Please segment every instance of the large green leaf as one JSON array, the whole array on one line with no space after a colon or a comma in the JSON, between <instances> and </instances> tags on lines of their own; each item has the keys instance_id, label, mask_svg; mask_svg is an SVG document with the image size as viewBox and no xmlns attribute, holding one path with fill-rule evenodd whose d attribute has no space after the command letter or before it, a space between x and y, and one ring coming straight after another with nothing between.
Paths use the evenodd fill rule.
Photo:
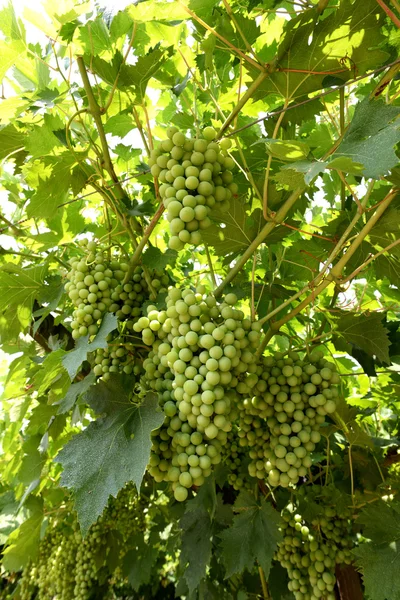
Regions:
<instances>
[{"instance_id":1,"label":"large green leaf","mask_svg":"<svg viewBox=\"0 0 400 600\"><path fill-rule=\"evenodd\" d=\"M266 577L268 577L273 555L282 536L279 530L280 516L263 498L259 505L252 496L243 492L234 504L239 514L234 517L232 526L221 533L222 545L221 543L222 559L226 568L226 578L236 573L240 573L247 569L251 572L256 559L263 569Z\"/></svg>"},{"instance_id":2,"label":"large green leaf","mask_svg":"<svg viewBox=\"0 0 400 600\"><path fill-rule=\"evenodd\" d=\"M101 382L90 391L87 399L107 415L94 421L81 433L77 435L61 450L56 459L63 467L61 483L73 492L75 506L82 531L86 533L91 524L101 515L111 494L115 497L121 488L129 481L133 481L139 491L150 453L151 444L150 433L162 424L165 415L157 411L157 396L150 392L141 404L132 404L130 390L123 387L118 379L107 382Z\"/></svg>"},{"instance_id":3,"label":"large green leaf","mask_svg":"<svg viewBox=\"0 0 400 600\"><path fill-rule=\"evenodd\" d=\"M337 332L348 342L363 350L371 356L376 356L378 360L388 364L390 363L389 352L390 341L388 337L388 331L384 326L382 322L382 318L379 314L361 315L355 313L349 312L343 313L337 322Z\"/></svg>"},{"instance_id":4,"label":"large green leaf","mask_svg":"<svg viewBox=\"0 0 400 600\"><path fill-rule=\"evenodd\" d=\"M366 99L357 105L354 116L346 133L334 156L346 158L363 165L362 173L365 177L378 179L396 165L399 161L394 151L394 147L400 139L400 122L396 120L400 112L400 108L386 104L382 101Z\"/></svg>"},{"instance_id":5,"label":"large green leaf","mask_svg":"<svg viewBox=\"0 0 400 600\"><path fill-rule=\"evenodd\" d=\"M317 21L317 13L311 10L304 11L296 17L288 21L278 49L273 71L257 91L255 97L260 98L270 94L276 94L284 98L293 99L317 90L321 89L328 74L342 81L354 78L355 72L359 75L383 63L388 55L378 47L384 37L381 29L384 19L384 13L374 0L342 0L338 9L334 10L327 18Z\"/></svg>"},{"instance_id":6,"label":"large green leaf","mask_svg":"<svg viewBox=\"0 0 400 600\"><path fill-rule=\"evenodd\" d=\"M400 506L399 502L389 503L379 501L363 510L359 518L360 523L364 525L363 535L370 540L359 545L354 551L358 565L362 571L365 590L369 597L375 600L400 600L400 583L398 575L400 564L400 553L398 548L400 541Z\"/></svg>"},{"instance_id":7,"label":"large green leaf","mask_svg":"<svg viewBox=\"0 0 400 600\"><path fill-rule=\"evenodd\" d=\"M22 570L30 561L35 559L39 551L39 545L41 530L43 519L43 511L38 509L9 536L8 540L8 544L4 551L2 562L4 568L12 572Z\"/></svg>"}]
</instances>

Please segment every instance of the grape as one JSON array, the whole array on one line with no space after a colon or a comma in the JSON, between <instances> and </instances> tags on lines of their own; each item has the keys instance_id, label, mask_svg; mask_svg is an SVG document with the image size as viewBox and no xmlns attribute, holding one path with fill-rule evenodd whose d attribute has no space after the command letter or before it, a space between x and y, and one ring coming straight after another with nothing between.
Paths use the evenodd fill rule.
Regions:
<instances>
[{"instance_id":1,"label":"grape","mask_svg":"<svg viewBox=\"0 0 400 600\"><path fill-rule=\"evenodd\" d=\"M137 266L127 282L126 276L130 266L116 254L102 249L101 244L83 239L79 245L85 254L80 257L74 257L70 262L71 268L67 275L68 282L65 287L70 299L75 307L71 324L72 336L76 340L83 336L93 337L98 332L102 320L107 312L113 312L118 318L118 332L108 337L109 348L101 349L94 354L94 372L96 376L108 380L113 372L122 372L139 376L143 359L131 343L133 327L140 317L142 304L149 299L154 298L154 293L163 293L170 281L168 275L161 271L149 271L146 278L142 267ZM151 343L149 334L148 339Z\"/></svg>"},{"instance_id":2,"label":"grape","mask_svg":"<svg viewBox=\"0 0 400 600\"><path fill-rule=\"evenodd\" d=\"M314 354L301 360L297 353L289 352L287 357L279 353L261 359L253 374L245 374L237 387L238 392L244 396L237 405L240 411L239 430L240 443L249 447L250 462L248 466L250 476L268 480L269 485L286 487L296 484L300 478L307 475L307 471L312 465L310 454L321 440L319 430L327 415L332 414L336 409L335 398L339 395L335 383L338 379L335 366L324 359L322 354ZM264 421L257 420L252 429L246 415L258 417ZM224 350L233 358L235 349L229 346Z\"/></svg>"},{"instance_id":3,"label":"grape","mask_svg":"<svg viewBox=\"0 0 400 600\"><path fill-rule=\"evenodd\" d=\"M279 544L275 557L288 572L289 578L288 588L293 594L296 600L313 600L318 597L327 600L335 600L334 588L336 583L335 566L342 563L350 564L352 560L351 547L353 542L351 534L351 514L348 508L338 508L339 504L331 504L338 495L337 490L332 486L322 487L315 485L303 492L304 507L309 503L318 508L319 516L308 522L293 504L289 505L282 513L283 521L282 527L283 541Z\"/></svg>"},{"instance_id":4,"label":"grape","mask_svg":"<svg viewBox=\"0 0 400 600\"><path fill-rule=\"evenodd\" d=\"M142 387L158 393L160 407L164 410L165 419L161 428L153 432L149 471L156 481L170 481L176 501L187 498L180 488L188 489L202 484L215 465L221 462L223 448L227 443L228 435L237 416L238 395L235 389L244 368L255 361L255 351L259 342L259 328L249 320L245 320L243 312L232 307L238 302L233 293L228 296L229 303L223 300L219 302L212 296L205 295L202 287L197 290L170 288L162 310L147 307L147 320L144 316L134 324L134 331L141 332L144 342L149 323L158 323L151 351L143 363L145 374L142 379ZM228 345L234 349L236 360L235 365L224 353ZM231 343L235 341L235 334L240 341L237 348ZM228 337L229 344L224 341L230 330L233 338Z\"/></svg>"},{"instance_id":5,"label":"grape","mask_svg":"<svg viewBox=\"0 0 400 600\"><path fill-rule=\"evenodd\" d=\"M170 225L170 233L169 248L180 251L187 242L197 246L201 241L201 231L211 226L210 211L216 204L222 212L230 209L229 199L239 190L233 180L232 171L236 163L226 154L231 146L231 141L226 139L220 143L214 142L216 131L210 126L204 128L201 136L191 141L175 128L167 128L167 139L160 142L160 146L152 151L149 160L151 174L161 182L160 193L167 211L166 215ZM172 137L170 131L174 131Z\"/></svg>"},{"instance_id":6,"label":"grape","mask_svg":"<svg viewBox=\"0 0 400 600\"><path fill-rule=\"evenodd\" d=\"M126 544L130 538L145 527L145 518L141 502L132 485L128 485L121 490L116 498L112 498L103 514L97 522L91 526L86 536L82 538L75 515L71 512L63 515L62 521L57 517L49 520L45 536L40 543L38 558L24 570L21 583L21 600L30 600L35 597L39 600L49 600L55 598L62 600L87 600L93 597L93 590L104 583L104 572L109 534L118 535L125 546L121 546L121 558L127 549Z\"/></svg>"}]
</instances>

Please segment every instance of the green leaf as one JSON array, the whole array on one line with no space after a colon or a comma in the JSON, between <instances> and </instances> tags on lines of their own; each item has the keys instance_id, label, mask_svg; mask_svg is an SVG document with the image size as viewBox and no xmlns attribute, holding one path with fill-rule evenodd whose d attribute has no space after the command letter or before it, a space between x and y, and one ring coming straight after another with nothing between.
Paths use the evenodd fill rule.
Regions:
<instances>
[{"instance_id":1,"label":"green leaf","mask_svg":"<svg viewBox=\"0 0 400 600\"><path fill-rule=\"evenodd\" d=\"M59 140L53 132L53 130L46 124L42 126L35 126L30 134L25 139L25 150L35 158L40 157L50 153L56 146L62 145Z\"/></svg>"},{"instance_id":2,"label":"green leaf","mask_svg":"<svg viewBox=\"0 0 400 600\"><path fill-rule=\"evenodd\" d=\"M107 336L118 327L118 321L116 316L111 313L107 313L104 317L98 332L92 342L89 342L89 335L78 339L75 350L68 352L62 359L62 363L69 375L72 382L79 369L83 362L87 358L87 354L101 348L107 348Z\"/></svg>"},{"instance_id":3,"label":"green leaf","mask_svg":"<svg viewBox=\"0 0 400 600\"><path fill-rule=\"evenodd\" d=\"M4 80L3 79L10 68L14 66L19 57L24 53L25 49L25 45L22 41L18 40L11 42L7 42L3 40L0 40L0 52L2 59L0 65L0 80Z\"/></svg>"},{"instance_id":4,"label":"green leaf","mask_svg":"<svg viewBox=\"0 0 400 600\"><path fill-rule=\"evenodd\" d=\"M18 40L25 41L25 29L21 20L17 19L13 5L10 0L7 5L0 11L0 29L4 34L7 37L13 40Z\"/></svg>"},{"instance_id":5,"label":"green leaf","mask_svg":"<svg viewBox=\"0 0 400 600\"><path fill-rule=\"evenodd\" d=\"M371 100L367 98L356 106L354 116L346 133L334 156L349 158L354 162L362 164L364 168L362 172L365 177L378 179L396 165L399 161L394 151L394 147L400 139L400 123L395 121L400 113L400 107L389 105L379 100Z\"/></svg>"},{"instance_id":6,"label":"green leaf","mask_svg":"<svg viewBox=\"0 0 400 600\"><path fill-rule=\"evenodd\" d=\"M143 255L142 260L143 264L151 269L160 270L164 270L167 266L174 267L178 254L175 250L167 249L164 253L159 249L155 247L149 247Z\"/></svg>"},{"instance_id":7,"label":"green leaf","mask_svg":"<svg viewBox=\"0 0 400 600\"><path fill-rule=\"evenodd\" d=\"M157 72L160 69L167 59L163 50L156 49L143 56L139 57L135 65L122 65L118 82L119 89L125 90L126 88L133 87L137 97L138 101L142 101L144 97L147 85L149 81Z\"/></svg>"},{"instance_id":8,"label":"green leaf","mask_svg":"<svg viewBox=\"0 0 400 600\"><path fill-rule=\"evenodd\" d=\"M118 76L121 65L123 61L123 57L118 50L113 57L111 61L102 59L98 56L85 55L84 58L85 62L91 70L92 70L98 75L105 81L111 85L113 85Z\"/></svg>"},{"instance_id":9,"label":"green leaf","mask_svg":"<svg viewBox=\"0 0 400 600\"><path fill-rule=\"evenodd\" d=\"M74 36L74 40L82 47L85 53L96 56L107 50L111 49L110 35L104 20L99 15L95 20L87 22L85 26L81 27L77 30L77 35Z\"/></svg>"},{"instance_id":10,"label":"green leaf","mask_svg":"<svg viewBox=\"0 0 400 600\"><path fill-rule=\"evenodd\" d=\"M157 546L158 536L153 536L146 542L142 532L138 532L134 537L129 540L129 544L135 547L128 551L123 560L123 571L135 591L139 591L141 586L150 583L152 575L152 569L160 551Z\"/></svg>"},{"instance_id":11,"label":"green leaf","mask_svg":"<svg viewBox=\"0 0 400 600\"><path fill-rule=\"evenodd\" d=\"M111 495L115 497L121 488L129 481L133 481L139 491L150 454L151 443L150 432L162 424L165 415L156 411L158 403L155 393L148 393L141 405L135 405L130 400L130 392L117 380L113 379L108 382L101 382L92 388L87 395L87 399L93 398L93 402L101 407L106 416L98 419L90 424L83 432L77 435L61 450L56 459L63 467L61 484L73 491L74 499L80 525L84 535L102 513Z\"/></svg>"},{"instance_id":12,"label":"green leaf","mask_svg":"<svg viewBox=\"0 0 400 600\"><path fill-rule=\"evenodd\" d=\"M24 456L21 463L21 466L18 472L18 480L25 485L29 485L32 481L39 481L42 469L46 461L46 457L37 449L33 448L26 454Z\"/></svg>"},{"instance_id":13,"label":"green leaf","mask_svg":"<svg viewBox=\"0 0 400 600\"><path fill-rule=\"evenodd\" d=\"M131 115L126 113L120 113L107 120L104 127L105 132L122 138L130 132L135 126Z\"/></svg>"},{"instance_id":14,"label":"green leaf","mask_svg":"<svg viewBox=\"0 0 400 600\"><path fill-rule=\"evenodd\" d=\"M248 218L243 198L233 198L230 203L230 210L224 214L217 209L211 213L211 217L217 224L202 232L203 240L209 245L214 247L216 253L220 256L225 256L238 253L247 249L250 244L258 234L262 224L262 213L258 209Z\"/></svg>"},{"instance_id":15,"label":"green leaf","mask_svg":"<svg viewBox=\"0 0 400 600\"><path fill-rule=\"evenodd\" d=\"M2 562L4 568L9 571L14 572L23 569L29 562L37 557L39 550L39 546L40 536L43 519L43 511L35 511L35 513L29 518L17 529L8 537L8 544L4 551Z\"/></svg>"},{"instance_id":16,"label":"green leaf","mask_svg":"<svg viewBox=\"0 0 400 600\"><path fill-rule=\"evenodd\" d=\"M15 152L18 150L23 150L25 144L26 138L25 134L21 131L17 130L13 125L8 125L1 128L0 131L0 158L1 160L10 154Z\"/></svg>"},{"instance_id":17,"label":"green leaf","mask_svg":"<svg viewBox=\"0 0 400 600\"><path fill-rule=\"evenodd\" d=\"M134 21L140 23L156 20L165 20L169 21L182 20L186 20L190 18L190 16L181 4L176 0L171 1L166 4L164 0L158 1L148 0L136 5L132 5L128 7L127 11Z\"/></svg>"},{"instance_id":18,"label":"green leaf","mask_svg":"<svg viewBox=\"0 0 400 600\"><path fill-rule=\"evenodd\" d=\"M342 315L336 323L337 328L336 330L347 342L352 344L365 351L369 356L376 356L379 361L390 364L389 351L390 341L388 337L388 331L383 325L381 316L375 314L367 315L365 314L359 315L349 312Z\"/></svg>"},{"instance_id":19,"label":"green leaf","mask_svg":"<svg viewBox=\"0 0 400 600\"><path fill-rule=\"evenodd\" d=\"M257 143L265 143L267 152L270 155L274 158L285 161L301 161L302 159L306 159L310 152L309 146L306 143L295 140L280 140L270 139L266 138L258 141Z\"/></svg>"},{"instance_id":20,"label":"green leaf","mask_svg":"<svg viewBox=\"0 0 400 600\"><path fill-rule=\"evenodd\" d=\"M241 573L246 569L251 571L256 560L260 563L267 579L270 570L272 559L278 544L282 540L282 535L279 530L280 518L279 513L273 509L263 498L258 505L253 497L244 492L239 497L235 503L235 507L240 513L234 517L233 525L221 533L221 541L222 559L226 569L226 578L236 573Z\"/></svg>"},{"instance_id":21,"label":"green leaf","mask_svg":"<svg viewBox=\"0 0 400 600\"><path fill-rule=\"evenodd\" d=\"M11 272L0 271L0 287L1 291L0 298L0 313L11 308L20 325L20 329L25 330L31 322L31 313L34 299L39 295L47 269L47 265L43 265L26 269L22 269L9 263L6 268Z\"/></svg>"},{"instance_id":22,"label":"green leaf","mask_svg":"<svg viewBox=\"0 0 400 600\"><path fill-rule=\"evenodd\" d=\"M354 64L359 75L380 65L387 59L387 54L378 47L384 39L382 28L385 15L374 0L343 0L338 8L326 18L317 20L314 11L303 11L296 17L289 20L285 26L284 34L280 36L280 41L277 56L274 60L274 70L258 89L254 97L258 99L268 95L278 95L283 98L293 99L323 88L329 72L336 77L335 83L354 78Z\"/></svg>"},{"instance_id":23,"label":"green leaf","mask_svg":"<svg viewBox=\"0 0 400 600\"><path fill-rule=\"evenodd\" d=\"M359 522L364 525L363 535L372 541L360 544L354 551L358 565L362 571L366 594L373 600L400 600L400 583L398 575L400 567L400 554L399 550L400 538L400 506L399 502L387 503L379 500L376 504L370 505L359 515Z\"/></svg>"},{"instance_id":24,"label":"green leaf","mask_svg":"<svg viewBox=\"0 0 400 600\"><path fill-rule=\"evenodd\" d=\"M210 515L204 506L189 507L189 502L188 507L185 513L180 520L180 527L182 530L182 536L180 561L181 567L185 570L184 574L190 594L197 587L202 579L206 575L206 571L211 559L212 544L211 540L212 532L212 525Z\"/></svg>"},{"instance_id":25,"label":"green leaf","mask_svg":"<svg viewBox=\"0 0 400 600\"><path fill-rule=\"evenodd\" d=\"M114 17L111 23L110 30L110 37L113 42L120 38L128 33L131 28L133 24L132 19L126 11L119 11Z\"/></svg>"},{"instance_id":26,"label":"green leaf","mask_svg":"<svg viewBox=\"0 0 400 600\"><path fill-rule=\"evenodd\" d=\"M69 411L74 405L76 401L82 394L86 393L91 386L95 384L96 378L92 370L91 373L87 376L81 381L72 384L69 388L67 393L64 398L57 403L59 406L58 410L58 414L63 414Z\"/></svg>"}]
</instances>

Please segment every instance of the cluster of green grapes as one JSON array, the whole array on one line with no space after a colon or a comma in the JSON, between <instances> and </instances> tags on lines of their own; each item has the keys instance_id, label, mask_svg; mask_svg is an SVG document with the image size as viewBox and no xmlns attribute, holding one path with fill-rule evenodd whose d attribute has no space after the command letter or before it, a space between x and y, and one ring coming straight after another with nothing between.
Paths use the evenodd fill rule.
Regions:
<instances>
[{"instance_id":1,"label":"cluster of green grapes","mask_svg":"<svg viewBox=\"0 0 400 600\"><path fill-rule=\"evenodd\" d=\"M160 191L170 224L171 237L169 241L169 248L177 250L182 249L187 242L197 246L201 241L201 231L212 225L209 216L211 210L217 203L221 211L229 210L231 196L237 193L239 187L233 181L232 169L235 163L227 154L232 142L227 138L218 143L214 141L217 132L211 127L205 127L202 132L202 136L195 139L189 139L175 127L169 127L167 131L167 139L162 141L157 149L152 150L149 162L151 173L161 182Z\"/></svg>"},{"instance_id":2,"label":"cluster of green grapes","mask_svg":"<svg viewBox=\"0 0 400 600\"><path fill-rule=\"evenodd\" d=\"M290 579L288 587L293 594L296 600L335 600L334 586L336 582L335 573L335 565L344 563L351 564L352 558L351 515L349 509L325 504L319 504L319 516L309 522L290 505L283 513L283 523L282 528L284 536L276 554L276 558L287 571ZM317 495L319 486L314 486L313 492Z\"/></svg>"},{"instance_id":3,"label":"cluster of green grapes","mask_svg":"<svg viewBox=\"0 0 400 600\"><path fill-rule=\"evenodd\" d=\"M93 370L97 377L101 377L105 381L109 380L112 373L123 373L135 376L135 382L138 382L142 373L142 359L135 346L118 333L115 334L111 333L107 338L108 347L104 349L97 349L95 353L94 363L95 363Z\"/></svg>"},{"instance_id":4,"label":"cluster of green grapes","mask_svg":"<svg viewBox=\"0 0 400 600\"><path fill-rule=\"evenodd\" d=\"M260 337L260 327L245 317L242 311L234 308L238 298L233 294L227 294L220 304L212 295L205 295L205 288L201 285L197 290L170 288L164 310L158 310L153 306L148 307L147 316L138 320L134 330L142 333L143 342L147 345L152 345L152 350L143 364L145 375L143 385L158 392L160 405L165 413L165 425L154 435L152 454L150 460L150 472L157 481L171 481L175 497L179 501L185 500L192 485L201 485L213 466L221 461L221 451L227 440L227 436L237 415L236 407L237 397L236 387L240 384L239 377L251 369Z\"/></svg>"},{"instance_id":5,"label":"cluster of green grapes","mask_svg":"<svg viewBox=\"0 0 400 600\"><path fill-rule=\"evenodd\" d=\"M44 538L40 543L39 556L36 562L25 569L20 585L19 600L55 600L87 600L93 596L93 591L104 576L99 572L102 566L99 556L103 557L104 564L108 550L107 544L107 532L118 531L125 543L136 531L144 529L145 514L132 485L127 485L118 495L116 499L112 498L104 513L97 523L92 526L84 539L81 534L75 517L71 515L60 522L54 521L50 524ZM122 547L123 552L127 551L128 547Z\"/></svg>"},{"instance_id":6,"label":"cluster of green grapes","mask_svg":"<svg viewBox=\"0 0 400 600\"><path fill-rule=\"evenodd\" d=\"M240 430L235 423L232 429L228 434L226 444L223 448L222 455L222 464L228 469L227 482L237 491L247 490L253 493L255 488L254 480L249 477L248 468L249 456L248 458L247 448L244 448L239 437Z\"/></svg>"},{"instance_id":7,"label":"cluster of green grapes","mask_svg":"<svg viewBox=\"0 0 400 600\"><path fill-rule=\"evenodd\" d=\"M143 269L139 266L135 268L128 282L125 281L129 266L127 262L121 261L114 257L110 259L108 252L95 242L84 239L79 242L85 254L79 258L74 257L70 262L71 269L67 275L68 281L65 288L75 308L71 325L73 339L88 335L93 336L98 332L102 319L107 312L114 313L118 319L119 331L109 335L110 347L95 351L94 368L95 375L107 380L113 372L133 373L138 376L142 370L133 344L128 341L133 332L134 325L140 317L143 303L151 298L153 293L165 292L170 281L167 274L160 271L151 272L150 287L144 275Z\"/></svg>"},{"instance_id":8,"label":"cluster of green grapes","mask_svg":"<svg viewBox=\"0 0 400 600\"><path fill-rule=\"evenodd\" d=\"M297 352L289 352L287 357L278 352L271 356L263 357L255 373L248 376L243 384L251 390L247 398L240 403L242 418L242 437L250 447L250 456L253 460L249 465L249 475L263 479L267 478L270 485L286 487L297 483L300 477L304 477L312 463L310 454L321 439L319 430L327 415L333 413L336 408L335 400L339 394L337 387L339 380L335 365L325 360L321 352L315 352L301 360ZM267 427L258 426L258 432L251 427L246 432L246 418L243 413L263 419ZM263 430L265 435L260 435Z\"/></svg>"}]
</instances>

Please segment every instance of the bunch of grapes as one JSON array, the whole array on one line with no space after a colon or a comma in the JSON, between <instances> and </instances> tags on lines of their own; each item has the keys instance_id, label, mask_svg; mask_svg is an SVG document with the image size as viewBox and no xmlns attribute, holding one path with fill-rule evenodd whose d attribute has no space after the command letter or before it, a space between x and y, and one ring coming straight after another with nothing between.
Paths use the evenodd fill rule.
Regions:
<instances>
[{"instance_id":1,"label":"bunch of grapes","mask_svg":"<svg viewBox=\"0 0 400 600\"><path fill-rule=\"evenodd\" d=\"M52 521L47 530L44 538L41 542L37 561L26 568L23 574L20 589L20 600L55 600L87 600L93 596L93 590L103 577L100 571L99 557L103 555L102 548L104 548L104 561L107 550L107 536L110 531L118 532L126 543L138 530L144 530L145 514L142 504L131 483L121 490L116 498L111 498L109 504L99 521L92 526L84 539L74 516L70 515L61 522ZM129 545L122 545L122 554L129 549Z\"/></svg>"},{"instance_id":2,"label":"bunch of grapes","mask_svg":"<svg viewBox=\"0 0 400 600\"><path fill-rule=\"evenodd\" d=\"M132 374L136 377L134 383L138 382L142 373L142 359L135 346L117 333L115 334L111 333L107 338L108 347L104 349L96 349L94 361L95 365L93 371L97 377L101 377L105 381L109 380L112 373L124 373L130 375Z\"/></svg>"},{"instance_id":3,"label":"bunch of grapes","mask_svg":"<svg viewBox=\"0 0 400 600\"><path fill-rule=\"evenodd\" d=\"M254 481L249 477L248 468L248 464L249 460L247 451L247 447L243 448L242 440L237 438L240 431L235 423L232 429L227 435L227 442L222 451L222 463L228 470L227 481L237 491L247 490L254 493L255 486Z\"/></svg>"},{"instance_id":4,"label":"bunch of grapes","mask_svg":"<svg viewBox=\"0 0 400 600\"><path fill-rule=\"evenodd\" d=\"M205 127L202 132L202 136L195 139L189 139L174 126L167 129L167 139L162 141L157 149L152 150L149 162L151 173L161 182L160 191L170 224L171 237L169 241L169 247L176 250L182 249L186 243L197 245L202 241L200 231L212 225L209 216L211 209L217 204L222 211L229 210L231 196L239 191L237 185L233 180L234 160L227 154L232 142L227 138L218 143L214 141L217 132L211 127Z\"/></svg>"},{"instance_id":5,"label":"bunch of grapes","mask_svg":"<svg viewBox=\"0 0 400 600\"><path fill-rule=\"evenodd\" d=\"M73 338L77 339L82 336L94 336L98 331L102 320L107 312L115 314L118 320L118 331L108 336L109 347L96 350L94 358L94 374L107 380L113 372L140 375L143 358L132 343L134 326L142 313L142 303L154 298L154 294L165 292L170 281L169 276L161 271L151 271L146 278L142 267L137 266L127 282L128 262L120 261L115 255L111 259L107 250L102 249L99 244L84 239L79 242L85 253L81 258L74 258L70 261L71 269L67 275L68 281L65 288L75 307L71 325Z\"/></svg>"},{"instance_id":6,"label":"bunch of grapes","mask_svg":"<svg viewBox=\"0 0 400 600\"><path fill-rule=\"evenodd\" d=\"M335 600L334 586L336 582L335 573L335 566L342 563L351 564L352 558L351 515L349 509L323 503L315 497L320 490L319 486L314 486L313 497L308 499L319 511L319 516L309 521L305 519L291 504L283 513L283 523L282 528L284 536L276 554L276 558L287 571L290 579L288 587L293 594L296 600ZM327 493L335 491L325 488L325 498Z\"/></svg>"},{"instance_id":7,"label":"bunch of grapes","mask_svg":"<svg viewBox=\"0 0 400 600\"><path fill-rule=\"evenodd\" d=\"M325 360L320 352L315 352L301 360L297 353L289 352L287 357L279 353L267 357L263 357L254 374L248 375L239 391L251 392L240 404L239 408L250 416L256 416L264 420L265 425L261 427L261 431L269 430L269 437L265 433L264 443L250 449L250 456L253 460L249 465L249 475L263 479L267 477L270 485L287 487L298 482L299 478L305 476L312 463L310 455L321 438L319 430L327 415L333 413L336 408L335 400L339 394L337 387L339 380L335 365ZM246 433L246 419L242 415L242 431L255 440L260 438L260 433L252 432L251 426Z\"/></svg>"},{"instance_id":8,"label":"bunch of grapes","mask_svg":"<svg viewBox=\"0 0 400 600\"><path fill-rule=\"evenodd\" d=\"M200 485L209 473L212 465L221 461L221 448L226 444L227 436L237 415L235 408L239 378L255 360L254 352L259 343L260 333L258 325L245 318L242 311L234 308L238 298L233 294L227 294L220 304L213 296L204 294L205 288L201 287L196 290L171 288L168 293L165 310L157 310L153 305L147 308L147 317L140 318L135 327L136 332L141 330L144 344L152 346L152 351L143 364L146 375L144 385L158 392L160 405L165 413L165 425L155 434L150 462L150 472L157 481L171 481L176 500L184 500L188 495L187 489L195 485Z\"/></svg>"},{"instance_id":9,"label":"bunch of grapes","mask_svg":"<svg viewBox=\"0 0 400 600\"><path fill-rule=\"evenodd\" d=\"M73 338L77 339L85 335L93 336L98 332L100 324L104 316L108 312L114 313L123 325L125 331L132 331L134 324L141 314L141 307L144 302L150 299L150 288L144 275L143 269L139 266L135 268L129 280L125 281L129 267L128 263L115 257L110 258L107 250L102 249L96 242L83 239L79 243L85 254L79 258L75 257L71 259L70 264L71 268L67 275L68 281L64 287L75 308L71 325ZM161 272L154 272L150 281L152 289L157 292L166 291L166 287L169 283L169 276Z\"/></svg>"}]
</instances>

